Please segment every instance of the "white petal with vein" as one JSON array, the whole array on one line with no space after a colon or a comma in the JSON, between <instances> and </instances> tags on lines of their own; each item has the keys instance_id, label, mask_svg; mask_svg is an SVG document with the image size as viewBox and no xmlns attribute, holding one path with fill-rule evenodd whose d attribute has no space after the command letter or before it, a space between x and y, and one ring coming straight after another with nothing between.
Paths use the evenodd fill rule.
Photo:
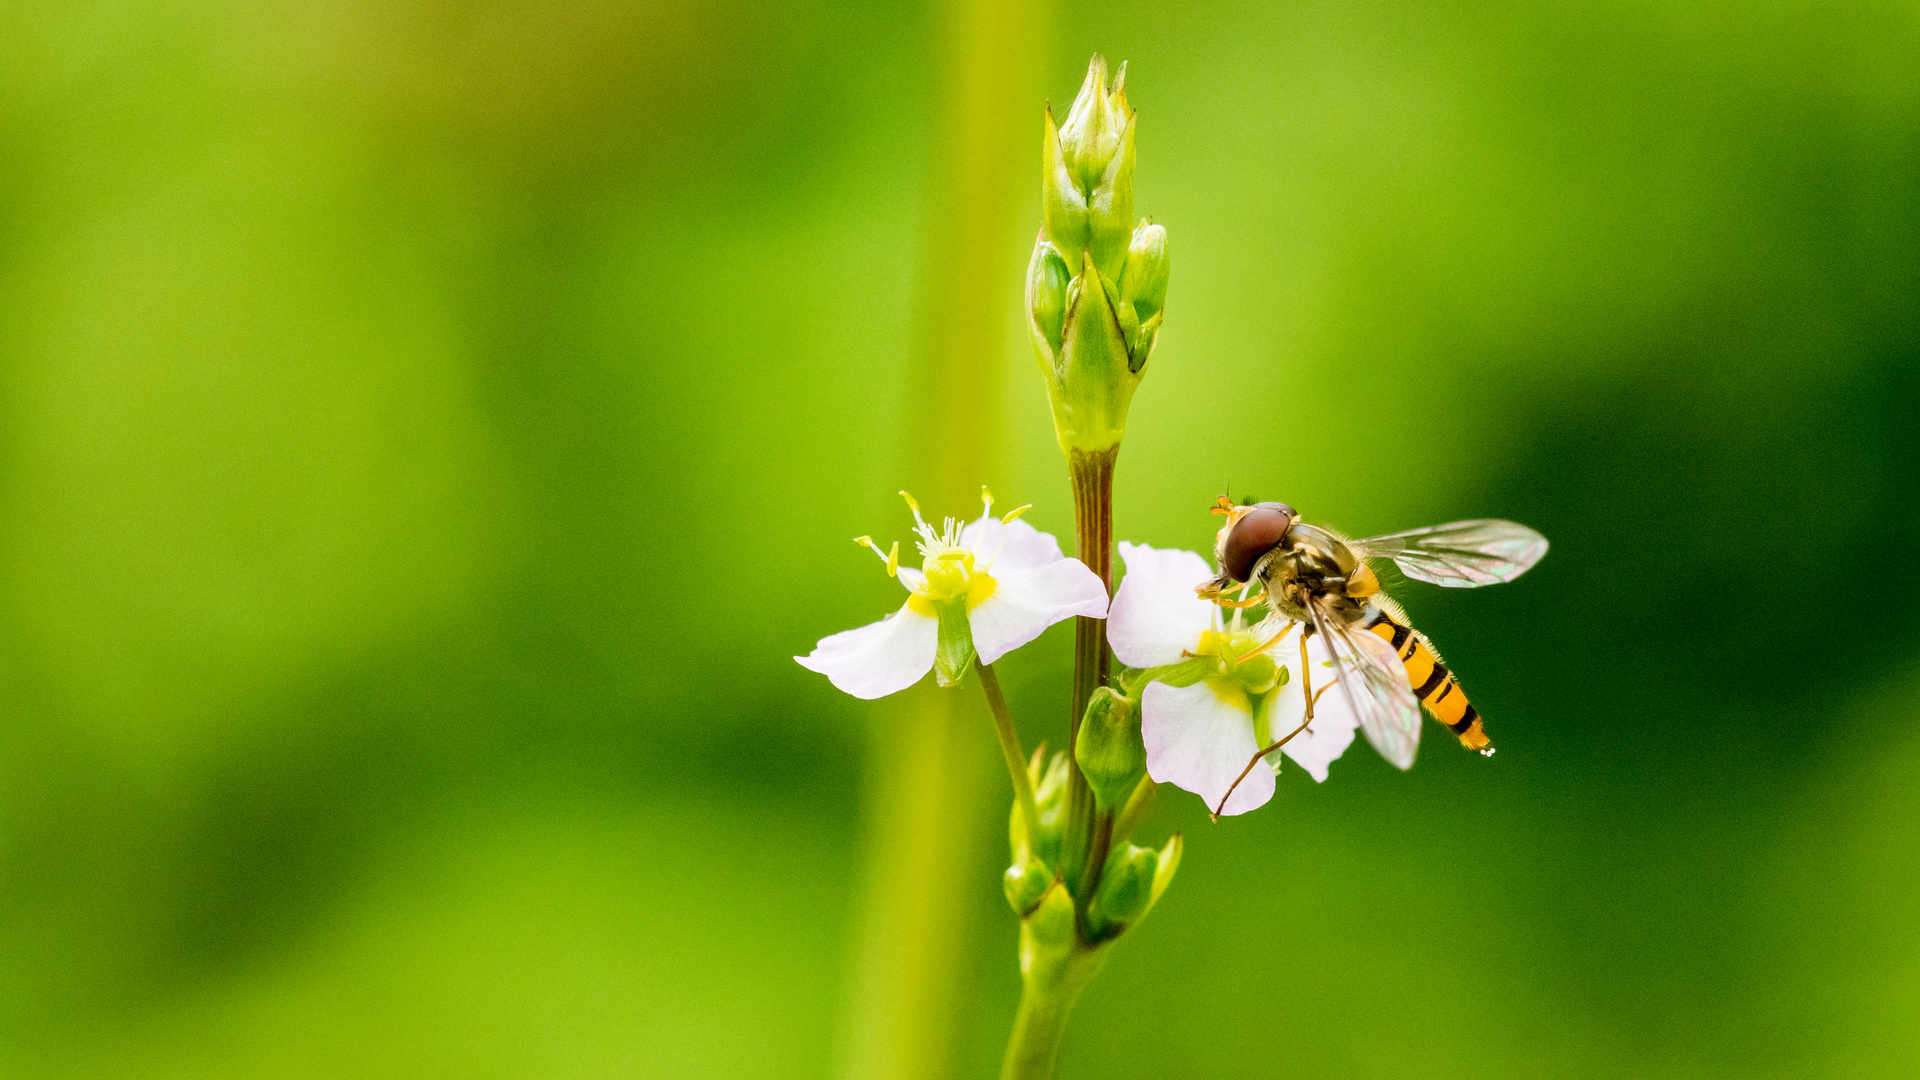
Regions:
<instances>
[{"instance_id":1,"label":"white petal with vein","mask_svg":"<svg viewBox=\"0 0 1920 1080\"><path fill-rule=\"evenodd\" d=\"M803 666L827 676L836 687L860 699L874 699L908 688L933 669L937 645L937 620L904 607L879 622L822 638L811 655L794 658Z\"/></svg>"},{"instance_id":2,"label":"white petal with vein","mask_svg":"<svg viewBox=\"0 0 1920 1080\"><path fill-rule=\"evenodd\" d=\"M1128 666L1143 668L1177 663L1198 644L1201 634L1213 626L1216 606L1194 594L1194 588L1214 576L1210 565L1194 552L1123 543L1117 545L1127 571L1115 596L1109 618L1108 638L1116 656Z\"/></svg>"},{"instance_id":3,"label":"white petal with vein","mask_svg":"<svg viewBox=\"0 0 1920 1080\"><path fill-rule=\"evenodd\" d=\"M968 613L975 647L981 662L991 664L1012 650L1031 641L1049 626L1071 616L1106 617L1109 602L1101 579L1077 559L1062 558L1016 577L1002 577L996 568L994 594Z\"/></svg>"},{"instance_id":4,"label":"white petal with vein","mask_svg":"<svg viewBox=\"0 0 1920 1080\"><path fill-rule=\"evenodd\" d=\"M1002 523L998 518L984 517L965 525L959 542L976 553L976 566L986 570L991 562L990 572L998 577L1004 574L1015 575L1061 560L1064 556L1055 537L1039 531L1023 519L1017 519L1010 523Z\"/></svg>"},{"instance_id":5,"label":"white petal with vein","mask_svg":"<svg viewBox=\"0 0 1920 1080\"><path fill-rule=\"evenodd\" d=\"M1252 713L1244 692L1229 684L1218 690L1211 681L1177 689L1155 681L1142 694L1142 733L1146 748L1149 775L1158 782L1169 782L1203 797L1209 810L1215 807L1256 751ZM1275 790L1273 770L1261 764L1249 771L1221 812L1225 815L1241 814L1267 803Z\"/></svg>"}]
</instances>

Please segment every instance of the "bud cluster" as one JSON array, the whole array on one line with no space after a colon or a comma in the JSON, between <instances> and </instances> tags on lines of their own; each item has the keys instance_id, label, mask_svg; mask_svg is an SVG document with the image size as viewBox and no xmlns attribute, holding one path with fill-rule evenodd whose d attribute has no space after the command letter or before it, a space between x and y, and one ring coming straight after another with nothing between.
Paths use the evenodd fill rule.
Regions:
<instances>
[{"instance_id":1,"label":"bud cluster","mask_svg":"<svg viewBox=\"0 0 1920 1080\"><path fill-rule=\"evenodd\" d=\"M1043 752L1036 752L1028 766L1040 820L1029 825L1018 802L1010 817L1009 836L1013 859L1003 878L1003 890L1012 909L1024 918L1033 915L1051 893L1062 887L1060 864L1068 770L1066 753L1057 751L1042 765ZM1179 860L1182 839L1176 834L1159 851L1126 843L1124 838L1107 856L1105 870L1085 914L1084 943L1092 946L1112 939L1143 916L1171 880ZM1103 805L1116 807L1138 788L1145 773L1145 758L1132 702L1105 689L1094 699L1102 718L1096 722L1092 707L1080 735L1078 757L1084 769L1091 762L1101 778L1094 783Z\"/></svg>"},{"instance_id":2,"label":"bud cluster","mask_svg":"<svg viewBox=\"0 0 1920 1080\"><path fill-rule=\"evenodd\" d=\"M1135 117L1124 92L1124 64L1109 86L1105 60L1096 55L1065 122L1057 127L1049 107L1044 134L1042 199L1044 223L1029 266L1026 303L1030 333L1052 398L1058 437L1065 451L1106 452L1118 447L1131 398L1153 348L1161 322L1168 280L1167 236L1162 226L1132 219Z\"/></svg>"}]
</instances>

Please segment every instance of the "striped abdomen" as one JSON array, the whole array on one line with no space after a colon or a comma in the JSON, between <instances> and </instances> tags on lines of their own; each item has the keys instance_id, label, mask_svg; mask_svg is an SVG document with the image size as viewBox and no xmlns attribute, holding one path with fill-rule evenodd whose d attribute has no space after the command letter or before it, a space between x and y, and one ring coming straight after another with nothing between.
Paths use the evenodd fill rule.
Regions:
<instances>
[{"instance_id":1,"label":"striped abdomen","mask_svg":"<svg viewBox=\"0 0 1920 1080\"><path fill-rule=\"evenodd\" d=\"M1381 611L1364 628L1388 641L1404 663L1415 694L1435 717L1448 726L1468 749L1491 753L1491 745L1477 712L1445 665L1428 646L1421 635Z\"/></svg>"}]
</instances>

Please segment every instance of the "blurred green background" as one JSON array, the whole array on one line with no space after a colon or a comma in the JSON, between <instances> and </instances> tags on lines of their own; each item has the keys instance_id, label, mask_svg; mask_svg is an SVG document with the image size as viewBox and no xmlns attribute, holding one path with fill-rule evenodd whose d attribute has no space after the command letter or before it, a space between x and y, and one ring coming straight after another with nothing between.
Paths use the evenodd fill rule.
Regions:
<instances>
[{"instance_id":1,"label":"blurred green background","mask_svg":"<svg viewBox=\"0 0 1920 1080\"><path fill-rule=\"evenodd\" d=\"M1037 205L1005 225L1005 289L928 306L946 9L686 0L155 2L0 4L0 1071L18 1077L822 1077L845 1056L873 772L910 732L787 659L898 599L852 534L903 537L926 401L912 362L938 318L988 321L1005 346L979 358L1004 414L984 480L1046 530L1071 532L1068 492L1016 312ZM1188 835L1179 882L1085 996L1063 1054L1062 1076L1889 1077L1920 1074L1920 539L1920 16L1909 3L1068 3L1053 13L1035 85L1064 104L1094 49L1126 61L1141 122L1138 209L1170 227L1175 265L1166 331L1135 405L1116 493L1121 537L1204 550L1221 490L1281 499L1357 534L1495 514L1545 531L1553 554L1516 585L1462 594L1413 584L1402 598L1470 686L1502 753L1482 761L1431 729L1420 766L1402 776L1360 747L1320 787L1291 769L1270 808L1210 827L1196 799L1169 790L1143 831ZM997 873L1004 793L983 712L975 748L989 804L969 871L957 1076L992 1076L1019 986ZM1060 627L1005 665L1029 744L1060 727L1069 636Z\"/></svg>"}]
</instances>

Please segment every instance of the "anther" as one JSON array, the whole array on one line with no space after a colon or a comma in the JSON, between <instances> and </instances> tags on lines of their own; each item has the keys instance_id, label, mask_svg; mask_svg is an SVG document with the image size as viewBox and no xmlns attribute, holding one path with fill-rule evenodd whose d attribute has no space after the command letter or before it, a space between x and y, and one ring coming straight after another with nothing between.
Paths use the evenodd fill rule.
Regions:
<instances>
[{"instance_id":1,"label":"anther","mask_svg":"<svg viewBox=\"0 0 1920 1080\"><path fill-rule=\"evenodd\" d=\"M919 505L913 496L904 489L898 492L908 504L918 525L924 527L925 523L922 517Z\"/></svg>"},{"instance_id":2,"label":"anther","mask_svg":"<svg viewBox=\"0 0 1920 1080\"><path fill-rule=\"evenodd\" d=\"M892 545L890 552L883 554L875 542L868 536L861 536L854 539L855 543L870 549L886 563L889 577L897 577L899 544L896 540Z\"/></svg>"}]
</instances>

